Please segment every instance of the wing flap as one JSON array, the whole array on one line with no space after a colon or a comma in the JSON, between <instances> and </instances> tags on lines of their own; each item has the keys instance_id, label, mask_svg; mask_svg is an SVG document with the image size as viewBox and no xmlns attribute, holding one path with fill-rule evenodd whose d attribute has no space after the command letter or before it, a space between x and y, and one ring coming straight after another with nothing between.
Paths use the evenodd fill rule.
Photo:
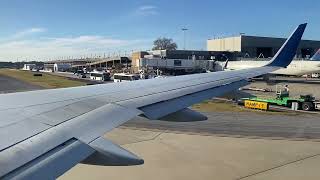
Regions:
<instances>
[{"instance_id":1,"label":"wing flap","mask_svg":"<svg viewBox=\"0 0 320 180\"><path fill-rule=\"evenodd\" d=\"M142 113L140 110L136 109L128 108L115 104L107 104L103 106L77 117L46 130L39 134L33 136L0 152L0 177L28 163L52 150L73 138L78 139L83 143L88 144L107 132Z\"/></svg>"},{"instance_id":2,"label":"wing flap","mask_svg":"<svg viewBox=\"0 0 320 180\"><path fill-rule=\"evenodd\" d=\"M88 99L70 103L54 109L40 114L33 117L32 118L36 119L40 122L53 126L55 126L63 122L81 115L91 111L100 107L108 103L95 98L90 98L92 99Z\"/></svg>"},{"instance_id":3,"label":"wing flap","mask_svg":"<svg viewBox=\"0 0 320 180\"><path fill-rule=\"evenodd\" d=\"M48 129L52 126L47 125L33 121L24 121L8 126L4 128L0 128L0 152L5 149L32 136ZM10 135L10 136L7 135L11 134Z\"/></svg>"},{"instance_id":4,"label":"wing flap","mask_svg":"<svg viewBox=\"0 0 320 180\"><path fill-rule=\"evenodd\" d=\"M74 166L80 162L87 164L97 165L112 166L119 166L138 165L143 164L144 161L140 158L132 153L115 144L108 140L101 137L88 144L82 142L74 138L71 139L65 142L27 163L20 167L1 177L1 179L46 179L55 179Z\"/></svg>"},{"instance_id":5,"label":"wing flap","mask_svg":"<svg viewBox=\"0 0 320 180\"><path fill-rule=\"evenodd\" d=\"M135 117L143 113L139 109L129 108L116 104L108 104L81 116L73 121L68 122L61 124L66 127L63 129L68 130L72 132L73 136L86 143L88 143L99 137L109 131Z\"/></svg>"},{"instance_id":6,"label":"wing flap","mask_svg":"<svg viewBox=\"0 0 320 180\"><path fill-rule=\"evenodd\" d=\"M96 99L89 99L75 102L71 101L52 104L41 105L37 106L27 107L19 109L2 110L2 113L6 118L0 121L2 123L2 127L0 127L0 151L6 148L24 140L61 123L79 116L102 106L106 104L104 101L100 101ZM6 136L11 132L15 132L10 137Z\"/></svg>"},{"instance_id":7,"label":"wing flap","mask_svg":"<svg viewBox=\"0 0 320 180\"><path fill-rule=\"evenodd\" d=\"M84 159L96 151L88 145L77 140L72 138L53 149L45 153L29 162L5 175L0 178L6 180L15 179L50 179L54 180L55 179Z\"/></svg>"},{"instance_id":8,"label":"wing flap","mask_svg":"<svg viewBox=\"0 0 320 180\"><path fill-rule=\"evenodd\" d=\"M240 87L247 85L248 83L247 81L243 80L244 81L240 81L228 84L198 92L169 100L163 101L149 105L139 108L147 118L152 119L159 119L174 112L181 110L190 106L194 104L213 97L218 96L231 91L234 90L238 89Z\"/></svg>"}]
</instances>

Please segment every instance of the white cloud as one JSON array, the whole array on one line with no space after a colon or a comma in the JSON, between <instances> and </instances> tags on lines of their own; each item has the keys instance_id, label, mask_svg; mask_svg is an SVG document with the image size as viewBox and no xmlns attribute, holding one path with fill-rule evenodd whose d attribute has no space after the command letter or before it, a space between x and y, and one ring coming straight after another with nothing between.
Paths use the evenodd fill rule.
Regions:
<instances>
[{"instance_id":1,"label":"white cloud","mask_svg":"<svg viewBox=\"0 0 320 180\"><path fill-rule=\"evenodd\" d=\"M44 28L32 28L26 31L32 33L44 32L47 30Z\"/></svg>"},{"instance_id":2,"label":"white cloud","mask_svg":"<svg viewBox=\"0 0 320 180\"><path fill-rule=\"evenodd\" d=\"M15 39L20 38L27 36L38 33L46 32L46 29L44 28L32 28L28 29L18 32L11 37L13 38L17 38Z\"/></svg>"},{"instance_id":3,"label":"white cloud","mask_svg":"<svg viewBox=\"0 0 320 180\"><path fill-rule=\"evenodd\" d=\"M84 35L86 36L70 37L49 38L27 39L14 39L4 42L0 42L0 61L13 61L18 59L23 60L27 59L30 60L41 60L45 59L46 60L63 56L70 56L77 57L90 56L90 54L100 54L113 52L126 51L136 50L140 48L146 48L151 46L152 41L146 40L127 40L110 38L102 36L98 36ZM33 32L40 32L40 30L33 30Z\"/></svg>"},{"instance_id":4,"label":"white cloud","mask_svg":"<svg viewBox=\"0 0 320 180\"><path fill-rule=\"evenodd\" d=\"M151 5L143 5L145 6L141 6L140 5L139 10L151 10L156 9L156 7Z\"/></svg>"},{"instance_id":5,"label":"white cloud","mask_svg":"<svg viewBox=\"0 0 320 180\"><path fill-rule=\"evenodd\" d=\"M136 10L136 14L139 15L144 16L153 15L157 15L158 13L158 8L156 6L150 5L145 5L138 7L138 9Z\"/></svg>"}]
</instances>

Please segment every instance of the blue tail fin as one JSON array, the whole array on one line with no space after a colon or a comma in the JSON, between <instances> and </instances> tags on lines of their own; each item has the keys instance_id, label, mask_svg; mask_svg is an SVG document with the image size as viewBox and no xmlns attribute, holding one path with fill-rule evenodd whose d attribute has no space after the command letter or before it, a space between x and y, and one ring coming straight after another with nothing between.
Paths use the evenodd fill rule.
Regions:
<instances>
[{"instance_id":1,"label":"blue tail fin","mask_svg":"<svg viewBox=\"0 0 320 180\"><path fill-rule=\"evenodd\" d=\"M267 66L283 67L287 67L291 62L295 55L299 44L301 40L302 36L307 25L307 23L303 24L300 24L296 29L286 41L279 50L276 54L272 59L271 62L266 65Z\"/></svg>"},{"instance_id":2,"label":"blue tail fin","mask_svg":"<svg viewBox=\"0 0 320 180\"><path fill-rule=\"evenodd\" d=\"M315 61L320 61L320 48L312 57L311 59L310 57L310 60Z\"/></svg>"}]
</instances>

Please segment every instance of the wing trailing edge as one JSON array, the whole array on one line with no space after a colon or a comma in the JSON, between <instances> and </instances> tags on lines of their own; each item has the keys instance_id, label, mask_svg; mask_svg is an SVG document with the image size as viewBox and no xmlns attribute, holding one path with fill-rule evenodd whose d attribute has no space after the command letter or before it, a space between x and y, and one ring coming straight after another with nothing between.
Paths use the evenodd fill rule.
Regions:
<instances>
[{"instance_id":1,"label":"wing trailing edge","mask_svg":"<svg viewBox=\"0 0 320 180\"><path fill-rule=\"evenodd\" d=\"M209 89L195 93L189 94L181 97L168 100L152 104L139 108L148 119L155 120L160 119L166 116L176 112L184 109L192 105L203 101L204 100L224 94L230 92L248 84L249 84L246 80L242 80L242 81L233 82L228 84L226 84L210 89Z\"/></svg>"},{"instance_id":2,"label":"wing trailing edge","mask_svg":"<svg viewBox=\"0 0 320 180\"><path fill-rule=\"evenodd\" d=\"M80 162L87 164L109 166L120 166L139 165L144 163L144 161L132 153L106 139L100 137L90 143L85 143L75 138L73 138L61 144L53 149L29 162L22 166L1 177L1 179L46 179L55 179L74 166Z\"/></svg>"},{"instance_id":3,"label":"wing trailing edge","mask_svg":"<svg viewBox=\"0 0 320 180\"><path fill-rule=\"evenodd\" d=\"M95 150L86 144L81 142L74 138L72 138L47 152L20 167L1 177L1 179L5 180L18 179L48 179L53 180L57 178L91 154L95 152Z\"/></svg>"}]
</instances>

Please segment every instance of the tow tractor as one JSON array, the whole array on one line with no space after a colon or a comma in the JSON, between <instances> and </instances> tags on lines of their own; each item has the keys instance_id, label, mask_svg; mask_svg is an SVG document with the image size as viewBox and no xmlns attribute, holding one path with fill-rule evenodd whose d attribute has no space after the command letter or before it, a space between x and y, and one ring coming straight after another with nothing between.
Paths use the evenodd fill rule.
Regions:
<instances>
[{"instance_id":1,"label":"tow tractor","mask_svg":"<svg viewBox=\"0 0 320 180\"><path fill-rule=\"evenodd\" d=\"M299 98L293 98L289 96L289 91L281 87L277 86L276 91L276 98L264 98L254 97L246 98L242 98L239 103L243 104L245 100L249 100L255 102L262 102L267 103L270 105L281 106L291 108L294 110L300 110L309 111L320 110L320 102L315 100L315 97L309 94L307 95L302 95L301 94Z\"/></svg>"}]
</instances>

